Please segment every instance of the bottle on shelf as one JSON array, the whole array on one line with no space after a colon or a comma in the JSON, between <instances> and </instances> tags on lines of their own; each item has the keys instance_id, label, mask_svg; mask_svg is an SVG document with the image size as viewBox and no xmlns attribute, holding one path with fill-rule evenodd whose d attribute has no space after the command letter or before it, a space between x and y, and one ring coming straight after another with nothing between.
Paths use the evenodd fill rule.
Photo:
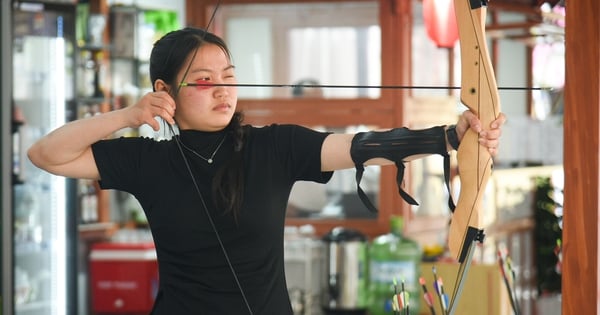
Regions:
<instances>
[{"instance_id":1,"label":"bottle on shelf","mask_svg":"<svg viewBox=\"0 0 600 315\"><path fill-rule=\"evenodd\" d=\"M80 223L85 224L98 222L98 198L96 189L94 186L94 182L90 180L80 180L79 184L80 216Z\"/></svg>"},{"instance_id":2,"label":"bottle on shelf","mask_svg":"<svg viewBox=\"0 0 600 315\"><path fill-rule=\"evenodd\" d=\"M419 314L421 296L419 283L420 265L422 254L421 250L417 242L403 236L403 218L398 216L392 216L390 220L391 233L378 236L372 240L369 250L369 297L368 306L370 315L382 315L393 314L392 300L395 294L400 294L403 288L409 297L408 310L411 315Z\"/></svg>"}]
</instances>

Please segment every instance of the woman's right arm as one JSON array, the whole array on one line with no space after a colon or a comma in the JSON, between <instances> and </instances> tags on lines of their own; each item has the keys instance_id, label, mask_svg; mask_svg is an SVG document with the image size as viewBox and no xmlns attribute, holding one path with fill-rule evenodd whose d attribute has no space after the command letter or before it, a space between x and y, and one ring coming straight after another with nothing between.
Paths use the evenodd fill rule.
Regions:
<instances>
[{"instance_id":1,"label":"woman's right arm","mask_svg":"<svg viewBox=\"0 0 600 315\"><path fill-rule=\"evenodd\" d=\"M34 165L53 174L75 178L100 179L100 175L93 156L91 148L92 144L106 138L120 129L128 127L136 128L144 124L150 124L154 130L159 130L159 124L153 117L160 116L169 123L174 124L173 117L175 104L171 97L165 92L153 92L145 95L133 106L84 119L74 121L66 124L49 133L31 146L28 151L28 156Z\"/></svg>"}]
</instances>

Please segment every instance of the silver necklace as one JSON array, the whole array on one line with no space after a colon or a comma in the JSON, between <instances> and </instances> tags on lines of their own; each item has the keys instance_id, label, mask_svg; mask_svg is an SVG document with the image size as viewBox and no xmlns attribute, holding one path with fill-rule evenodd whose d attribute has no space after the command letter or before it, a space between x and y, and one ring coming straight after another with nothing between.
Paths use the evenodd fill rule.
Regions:
<instances>
[{"instance_id":1,"label":"silver necklace","mask_svg":"<svg viewBox=\"0 0 600 315\"><path fill-rule=\"evenodd\" d=\"M179 141L184 148L205 161L209 164L212 164L214 160L213 159L216 154L224 142L227 136L227 133L226 133L216 148L210 156L209 158L204 157L194 150L185 145L182 141Z\"/></svg>"}]
</instances>

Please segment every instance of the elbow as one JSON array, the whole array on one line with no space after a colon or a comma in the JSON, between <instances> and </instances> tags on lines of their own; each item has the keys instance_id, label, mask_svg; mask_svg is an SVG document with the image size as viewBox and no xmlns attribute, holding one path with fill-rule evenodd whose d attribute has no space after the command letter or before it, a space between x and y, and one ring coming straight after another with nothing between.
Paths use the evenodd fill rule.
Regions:
<instances>
[{"instance_id":1,"label":"elbow","mask_svg":"<svg viewBox=\"0 0 600 315\"><path fill-rule=\"evenodd\" d=\"M34 143L27 151L27 156L28 158L34 165L39 167L39 151Z\"/></svg>"},{"instance_id":2,"label":"elbow","mask_svg":"<svg viewBox=\"0 0 600 315\"><path fill-rule=\"evenodd\" d=\"M32 162L32 164L39 168L44 169L45 169L44 165L45 165L42 151L43 151L40 147L39 143L34 143L27 151L27 155L28 159Z\"/></svg>"}]
</instances>

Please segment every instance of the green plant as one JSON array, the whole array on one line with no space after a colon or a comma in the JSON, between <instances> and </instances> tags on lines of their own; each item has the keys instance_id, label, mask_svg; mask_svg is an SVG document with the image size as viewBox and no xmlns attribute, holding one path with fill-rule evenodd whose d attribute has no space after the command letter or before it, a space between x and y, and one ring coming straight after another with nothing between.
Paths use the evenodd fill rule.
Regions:
<instances>
[{"instance_id":1,"label":"green plant","mask_svg":"<svg viewBox=\"0 0 600 315\"><path fill-rule=\"evenodd\" d=\"M561 293L561 276L557 267L559 263L559 258L556 253L557 244L560 244L562 240L561 217L556 215L557 208L563 207L554 200L553 195L556 191L549 177L535 177L534 207L535 227L534 232L536 253L535 251L535 259L537 271L537 285L539 294L556 293Z\"/></svg>"}]
</instances>

